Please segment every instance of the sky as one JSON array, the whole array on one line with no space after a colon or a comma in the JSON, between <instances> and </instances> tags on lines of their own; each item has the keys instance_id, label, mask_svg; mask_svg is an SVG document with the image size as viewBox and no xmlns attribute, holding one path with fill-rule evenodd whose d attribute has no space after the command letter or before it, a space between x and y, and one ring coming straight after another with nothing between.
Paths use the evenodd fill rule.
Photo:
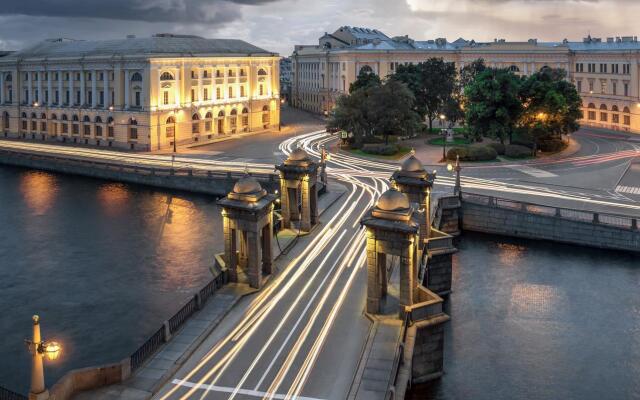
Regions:
<instances>
[{"instance_id":1,"label":"sky","mask_svg":"<svg viewBox=\"0 0 640 400\"><path fill-rule=\"evenodd\" d=\"M325 32L332 32L344 25L377 28L389 36L408 35L417 41L445 37L451 41L461 37L478 41L490 41L497 37L512 40L526 40L530 38L553 41L580 40L589 33L595 37L620 36L639 36L634 23L640 10L640 0L2 0L0 11L0 50L18 50L45 39L63 37L88 40L125 38L128 34L147 37L155 33L193 34L210 38L238 38L282 55L290 55L295 44L317 44L317 39Z\"/></svg>"}]
</instances>

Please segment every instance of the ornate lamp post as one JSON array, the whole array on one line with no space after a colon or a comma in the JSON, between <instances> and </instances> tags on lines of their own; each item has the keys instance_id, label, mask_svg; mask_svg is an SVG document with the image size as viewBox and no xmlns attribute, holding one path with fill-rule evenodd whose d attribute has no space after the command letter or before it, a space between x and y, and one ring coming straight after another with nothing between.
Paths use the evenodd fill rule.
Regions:
<instances>
[{"instance_id":1,"label":"ornate lamp post","mask_svg":"<svg viewBox=\"0 0 640 400\"><path fill-rule=\"evenodd\" d=\"M44 382L44 377L43 358L45 357L49 360L53 361L59 357L61 351L61 347L56 341L42 341L38 314L32 317L33 323L33 336L31 340L25 338L25 342L32 356L32 368L31 383L29 395L29 400L45 400L49 398L49 394Z\"/></svg>"},{"instance_id":2,"label":"ornate lamp post","mask_svg":"<svg viewBox=\"0 0 640 400\"><path fill-rule=\"evenodd\" d=\"M443 140L443 154L442 158L443 162L446 162L446 146L447 136L447 132L446 128L442 128L441 131L442 136ZM446 118L444 114L440 114L439 119L440 117L441 122L441 126L443 125Z\"/></svg>"},{"instance_id":3,"label":"ornate lamp post","mask_svg":"<svg viewBox=\"0 0 640 400\"><path fill-rule=\"evenodd\" d=\"M459 161L459 155L456 156L456 162L453 166L450 162L447 166L447 171L451 172L455 171L455 178L454 195L459 196L461 196L461 186L460 177L461 167Z\"/></svg>"},{"instance_id":4,"label":"ornate lamp post","mask_svg":"<svg viewBox=\"0 0 640 400\"><path fill-rule=\"evenodd\" d=\"M330 160L331 158L330 154L326 151L325 145L321 145L321 180L324 186L324 192L327 193L328 191L328 182L326 168L326 162Z\"/></svg>"}]
</instances>

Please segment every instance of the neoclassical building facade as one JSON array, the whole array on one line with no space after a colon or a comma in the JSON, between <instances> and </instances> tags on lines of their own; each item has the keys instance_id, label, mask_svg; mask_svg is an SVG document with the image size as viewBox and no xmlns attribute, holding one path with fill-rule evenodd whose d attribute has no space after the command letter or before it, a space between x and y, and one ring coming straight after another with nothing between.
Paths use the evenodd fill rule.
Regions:
<instances>
[{"instance_id":1,"label":"neoclassical building facade","mask_svg":"<svg viewBox=\"0 0 640 400\"><path fill-rule=\"evenodd\" d=\"M149 38L128 37L122 40L90 41L62 39L48 40L26 49L0 58L0 130L2 136L36 140L55 141L147 151L200 142L224 135L278 128L280 123L279 56L240 40L222 39L206 39L195 36L160 34Z\"/></svg>"},{"instance_id":2,"label":"neoclassical building facade","mask_svg":"<svg viewBox=\"0 0 640 400\"><path fill-rule=\"evenodd\" d=\"M502 40L486 43L478 43L461 39L451 42L444 39L417 41L404 36L390 38L380 31L373 29L344 26L332 33L325 33L316 45L296 45L292 57L292 87L291 102L293 106L319 113L326 113L332 109L338 96L346 93L362 68L370 68L383 78L393 73L399 64L418 63L434 56L455 63L458 69L482 57L489 66L510 69L520 75L529 75L545 67L562 68L568 72L568 77L576 86L583 100L583 124L628 132L640 133L640 44L636 37L584 38L582 42L540 42L535 39L524 42L509 42Z\"/></svg>"}]
</instances>

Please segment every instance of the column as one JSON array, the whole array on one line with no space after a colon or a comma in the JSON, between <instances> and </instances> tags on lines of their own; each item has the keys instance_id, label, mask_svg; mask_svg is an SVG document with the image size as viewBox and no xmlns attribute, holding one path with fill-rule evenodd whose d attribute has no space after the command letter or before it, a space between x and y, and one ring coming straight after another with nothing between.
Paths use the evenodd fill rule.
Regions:
<instances>
[{"instance_id":1,"label":"column","mask_svg":"<svg viewBox=\"0 0 640 400\"><path fill-rule=\"evenodd\" d=\"M142 82L141 103L141 107L145 110L149 108L150 104L150 96L149 98L150 90L150 76L151 76L149 68L145 68L142 72Z\"/></svg>"},{"instance_id":2,"label":"column","mask_svg":"<svg viewBox=\"0 0 640 400\"><path fill-rule=\"evenodd\" d=\"M111 102L111 93L109 85L109 78L110 72L109 70L105 70L103 71L104 77L103 83L104 99L103 104L104 108L107 108L112 105Z\"/></svg>"},{"instance_id":3,"label":"column","mask_svg":"<svg viewBox=\"0 0 640 400\"><path fill-rule=\"evenodd\" d=\"M80 105L83 106L86 104L86 96L85 98L86 92L86 81L85 83L86 73L84 69L80 71Z\"/></svg>"},{"instance_id":4,"label":"column","mask_svg":"<svg viewBox=\"0 0 640 400\"><path fill-rule=\"evenodd\" d=\"M129 70L125 70L124 73L124 109L128 109L129 108L130 96L130 84Z\"/></svg>"},{"instance_id":5,"label":"column","mask_svg":"<svg viewBox=\"0 0 640 400\"><path fill-rule=\"evenodd\" d=\"M378 253L376 249L376 240L373 233L370 230L367 234L366 244L367 262L367 294L366 313L375 314L379 313L381 294L379 278L378 266L384 260L384 264L386 264L386 259L384 259L384 254ZM382 261L378 259L382 257Z\"/></svg>"},{"instance_id":6,"label":"column","mask_svg":"<svg viewBox=\"0 0 640 400\"><path fill-rule=\"evenodd\" d=\"M97 89L97 78L98 78L97 74L97 70L92 70L91 73L92 78L91 85L92 96L91 97L91 106L93 109L97 108L97 100L98 96Z\"/></svg>"},{"instance_id":7,"label":"column","mask_svg":"<svg viewBox=\"0 0 640 400\"><path fill-rule=\"evenodd\" d=\"M5 100L4 91L5 93L4 80L4 72L0 72L0 105L3 104L4 104Z\"/></svg>"},{"instance_id":8,"label":"column","mask_svg":"<svg viewBox=\"0 0 640 400\"><path fill-rule=\"evenodd\" d=\"M272 264L273 256L272 252L273 234L273 212L269 210L268 223L266 226L262 228L262 269L263 273L268 274L272 274Z\"/></svg>"},{"instance_id":9,"label":"column","mask_svg":"<svg viewBox=\"0 0 640 400\"><path fill-rule=\"evenodd\" d=\"M64 102L64 97L63 88L64 90L63 83L63 76L64 74L62 70L57 70L58 76L58 103L57 101L58 106L62 105Z\"/></svg>"},{"instance_id":10,"label":"column","mask_svg":"<svg viewBox=\"0 0 640 400\"><path fill-rule=\"evenodd\" d=\"M180 92L181 94L180 87L181 82L180 79L180 68L177 68L174 75L175 81L174 95L175 97L175 103L177 107L180 107L182 102L181 103Z\"/></svg>"},{"instance_id":11,"label":"column","mask_svg":"<svg viewBox=\"0 0 640 400\"><path fill-rule=\"evenodd\" d=\"M68 89L69 95L69 106L74 105L75 105L75 95L74 90L75 92L74 85L75 75L73 70L72 69L69 73Z\"/></svg>"},{"instance_id":12,"label":"column","mask_svg":"<svg viewBox=\"0 0 640 400\"><path fill-rule=\"evenodd\" d=\"M289 192L285 178L280 178L280 191L281 205L282 227L283 229L287 229L291 227L290 205Z\"/></svg>"},{"instance_id":13,"label":"column","mask_svg":"<svg viewBox=\"0 0 640 400\"><path fill-rule=\"evenodd\" d=\"M44 98L42 88L42 75L39 71L35 73L38 78L37 83L37 91L38 95L36 101L38 101L40 105L41 104L44 102Z\"/></svg>"},{"instance_id":14,"label":"column","mask_svg":"<svg viewBox=\"0 0 640 400\"><path fill-rule=\"evenodd\" d=\"M27 82L28 94L27 104L31 104L34 102L33 89L32 80L33 76L31 72L29 71L25 71L28 76ZM18 90L21 90L20 86L19 88L18 86Z\"/></svg>"},{"instance_id":15,"label":"column","mask_svg":"<svg viewBox=\"0 0 640 400\"><path fill-rule=\"evenodd\" d=\"M223 217L224 245L225 247L225 254L224 261L225 261L229 276L229 281L234 282L238 282L237 275L236 243L236 233L232 226L230 218L225 215Z\"/></svg>"},{"instance_id":16,"label":"column","mask_svg":"<svg viewBox=\"0 0 640 400\"><path fill-rule=\"evenodd\" d=\"M413 252L413 243L407 241L404 245L405 247L401 253L399 269L400 267L400 290L399 307L400 315L403 315L404 307L413 304L413 289L415 277L414 278Z\"/></svg>"},{"instance_id":17,"label":"column","mask_svg":"<svg viewBox=\"0 0 640 400\"><path fill-rule=\"evenodd\" d=\"M248 263L246 271L249 279L250 286L254 288L259 289L261 285L261 272L260 259L262 253L260 243L258 239L259 232L250 231L245 233L247 237Z\"/></svg>"},{"instance_id":18,"label":"column","mask_svg":"<svg viewBox=\"0 0 640 400\"><path fill-rule=\"evenodd\" d=\"M119 65L114 68L114 78L113 82L114 88L114 103L113 105L115 109L122 109L122 84L121 69Z\"/></svg>"},{"instance_id":19,"label":"column","mask_svg":"<svg viewBox=\"0 0 640 400\"><path fill-rule=\"evenodd\" d=\"M311 218L310 201L311 203L310 195L309 178L305 176L302 180L301 191L301 196L302 208L300 226L301 230L307 232L311 230Z\"/></svg>"},{"instance_id":20,"label":"column","mask_svg":"<svg viewBox=\"0 0 640 400\"><path fill-rule=\"evenodd\" d=\"M197 74L198 72L198 84L197 95L197 99L191 99L192 102L198 100L196 101L202 102L203 99L204 101L203 90L204 92L203 83L202 70L198 68Z\"/></svg>"},{"instance_id":21,"label":"column","mask_svg":"<svg viewBox=\"0 0 640 400\"><path fill-rule=\"evenodd\" d=\"M51 71L47 71L47 86L48 98L44 98L46 99L48 105L49 105L53 104L54 95L53 90L53 72Z\"/></svg>"}]
</instances>

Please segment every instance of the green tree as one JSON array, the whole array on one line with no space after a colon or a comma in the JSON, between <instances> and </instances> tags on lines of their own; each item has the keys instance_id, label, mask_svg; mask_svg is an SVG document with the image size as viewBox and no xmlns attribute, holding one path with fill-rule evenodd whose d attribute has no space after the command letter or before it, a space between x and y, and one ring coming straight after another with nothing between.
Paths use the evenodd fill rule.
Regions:
<instances>
[{"instance_id":1,"label":"green tree","mask_svg":"<svg viewBox=\"0 0 640 400\"><path fill-rule=\"evenodd\" d=\"M503 144L507 137L511 138L521 115L522 107L519 96L520 80L517 76L507 70L501 69L487 69L477 75L474 81L465 88L465 96L468 103L465 108L465 118L469 136L479 141L481 137L489 137L497 139Z\"/></svg>"},{"instance_id":2,"label":"green tree","mask_svg":"<svg viewBox=\"0 0 640 400\"><path fill-rule=\"evenodd\" d=\"M390 135L411 135L415 130L420 117L413 109L414 96L404 84L396 81L388 80L381 85L371 85L362 87L338 98L336 105L330 116L328 127L345 130L353 133L356 148L376 136L382 136L387 144Z\"/></svg>"},{"instance_id":3,"label":"green tree","mask_svg":"<svg viewBox=\"0 0 640 400\"><path fill-rule=\"evenodd\" d=\"M480 58L481 59L477 59L461 68L458 79L458 83L461 92L464 92L464 89L472 83L476 79L477 75L483 72L487 69L484 59Z\"/></svg>"},{"instance_id":4,"label":"green tree","mask_svg":"<svg viewBox=\"0 0 640 400\"><path fill-rule=\"evenodd\" d=\"M566 70L546 68L533 74L524 80L520 88L520 98L524 107L520 120L520 125L533 140L536 147L542 142L561 142L561 135L571 133L579 129L578 121L581 117L581 99L574 85L566 79Z\"/></svg>"},{"instance_id":5,"label":"green tree","mask_svg":"<svg viewBox=\"0 0 640 400\"><path fill-rule=\"evenodd\" d=\"M380 86L382 83L380 78L369 66L365 66L360 69L359 74L354 82L350 84L349 93L352 93L357 90L363 88Z\"/></svg>"},{"instance_id":6,"label":"green tree","mask_svg":"<svg viewBox=\"0 0 640 400\"><path fill-rule=\"evenodd\" d=\"M434 121L443 109L446 101L451 97L456 87L456 73L455 64L451 62L446 62L441 58L431 58L426 61L415 65L400 65L391 79L405 83L409 89L413 92L415 100L414 105L415 111L422 116L427 118L429 122L429 129L432 130Z\"/></svg>"}]
</instances>

